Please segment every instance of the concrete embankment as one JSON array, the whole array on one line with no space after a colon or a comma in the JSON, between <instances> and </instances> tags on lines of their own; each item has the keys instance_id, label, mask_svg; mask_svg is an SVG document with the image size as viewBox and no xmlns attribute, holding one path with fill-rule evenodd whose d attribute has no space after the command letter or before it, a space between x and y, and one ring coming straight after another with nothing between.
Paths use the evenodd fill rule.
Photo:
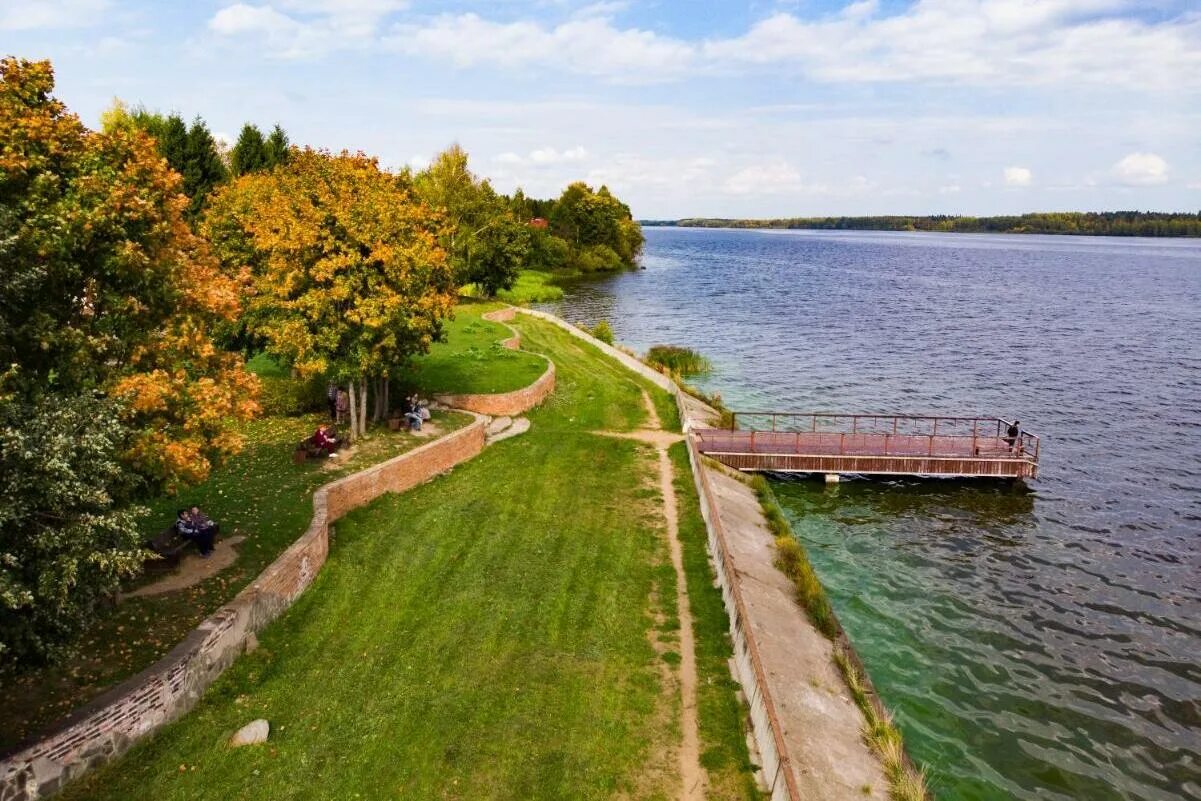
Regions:
<instances>
[{"instance_id":1,"label":"concrete embankment","mask_svg":"<svg viewBox=\"0 0 1201 801\"><path fill-rule=\"evenodd\" d=\"M889 783L880 760L862 737L866 721L852 697L834 660L834 646L811 622L797 602L795 585L774 566L774 541L756 494L747 484L702 458L691 435L687 444L708 533L710 553L726 605L735 652L732 671L744 690L765 783L772 799L838 801L842 799L889 798ZM523 309L523 313L547 320L590 343L675 397L685 432L710 425L716 412L634 357L600 341L555 316Z\"/></svg>"}]
</instances>

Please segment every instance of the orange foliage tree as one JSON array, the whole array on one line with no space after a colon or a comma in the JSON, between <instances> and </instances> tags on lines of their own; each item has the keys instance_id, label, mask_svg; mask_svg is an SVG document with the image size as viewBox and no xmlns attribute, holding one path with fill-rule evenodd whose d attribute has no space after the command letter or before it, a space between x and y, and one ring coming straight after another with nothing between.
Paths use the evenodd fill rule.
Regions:
<instances>
[{"instance_id":1,"label":"orange foliage tree","mask_svg":"<svg viewBox=\"0 0 1201 801\"><path fill-rule=\"evenodd\" d=\"M240 277L223 272L204 241L191 231L182 216L189 202L180 192L181 180L158 154L153 140L133 129L91 132L52 95L54 73L49 63L9 59L0 62L0 202L7 241L3 255L6 271L5 303L0 308L0 363L16 366L9 385L67 393L99 391L123 400L124 419L134 432L124 456L141 475L168 488L205 478L212 463L237 450L241 442L229 428L230 421L249 418L256 410L257 380L243 369L241 357L215 348L208 334L214 325L240 314Z\"/></svg>"},{"instance_id":2,"label":"orange foliage tree","mask_svg":"<svg viewBox=\"0 0 1201 801\"><path fill-rule=\"evenodd\" d=\"M444 232L444 219L414 198L404 178L381 170L376 160L363 155L295 149L290 160L269 173L247 174L217 193L211 203L203 228L230 275L250 272L253 289L246 318L250 330L267 341L269 350L295 368L303 378L321 374L350 384L352 402L351 437L365 431L368 382L375 382L378 393L384 390L388 373L414 354L423 353L440 336L442 320L454 309L455 285L447 256L438 243Z\"/></svg>"},{"instance_id":3,"label":"orange foliage tree","mask_svg":"<svg viewBox=\"0 0 1201 801\"><path fill-rule=\"evenodd\" d=\"M181 180L158 154L154 142L137 131L92 132L53 95L54 79L50 63L0 59L0 411L0 661L48 658L85 625L98 599L142 566L137 519L145 512L133 503L140 495L204 479L213 463L240 446L230 421L247 418L256 411L257 380L244 371L241 358L213 347L210 329L239 315L240 277L223 272L207 246L183 221L188 200L180 192Z\"/></svg>"}]
</instances>

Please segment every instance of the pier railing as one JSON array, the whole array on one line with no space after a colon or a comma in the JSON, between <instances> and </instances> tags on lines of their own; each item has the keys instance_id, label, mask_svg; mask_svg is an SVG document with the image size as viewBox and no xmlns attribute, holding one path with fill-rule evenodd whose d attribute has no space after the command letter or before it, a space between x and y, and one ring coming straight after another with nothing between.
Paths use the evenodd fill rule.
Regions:
<instances>
[{"instance_id":1,"label":"pier railing","mask_svg":"<svg viewBox=\"0 0 1201 801\"><path fill-rule=\"evenodd\" d=\"M778 452L791 444L794 449L815 449L824 454L853 455L869 452L882 456L1015 456L1038 462L1040 445L1039 437L1023 430L1011 445L1006 432L1013 422L1001 418L936 416L777 412L736 412L731 415L730 431L740 431L738 441L752 451ZM707 438L720 437L720 431L710 431ZM793 434L792 438L772 435Z\"/></svg>"}]
</instances>

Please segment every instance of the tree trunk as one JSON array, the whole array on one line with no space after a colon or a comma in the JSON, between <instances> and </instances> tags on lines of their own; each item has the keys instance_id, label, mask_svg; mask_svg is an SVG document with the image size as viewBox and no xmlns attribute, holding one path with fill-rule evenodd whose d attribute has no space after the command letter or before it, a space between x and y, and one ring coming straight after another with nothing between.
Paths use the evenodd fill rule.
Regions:
<instances>
[{"instance_id":1,"label":"tree trunk","mask_svg":"<svg viewBox=\"0 0 1201 801\"><path fill-rule=\"evenodd\" d=\"M348 381L349 405L349 422L350 428L349 439L352 444L357 438L358 431L357 426L357 408L355 386L355 380Z\"/></svg>"},{"instance_id":2,"label":"tree trunk","mask_svg":"<svg viewBox=\"0 0 1201 801\"><path fill-rule=\"evenodd\" d=\"M366 435L367 409L367 381L365 377L360 383L361 391L361 411L359 419L360 429L360 433Z\"/></svg>"},{"instance_id":3,"label":"tree trunk","mask_svg":"<svg viewBox=\"0 0 1201 801\"><path fill-rule=\"evenodd\" d=\"M384 410L384 417L387 418L390 414L391 410L390 403L390 378L386 375L383 380L384 398L383 408Z\"/></svg>"}]
</instances>

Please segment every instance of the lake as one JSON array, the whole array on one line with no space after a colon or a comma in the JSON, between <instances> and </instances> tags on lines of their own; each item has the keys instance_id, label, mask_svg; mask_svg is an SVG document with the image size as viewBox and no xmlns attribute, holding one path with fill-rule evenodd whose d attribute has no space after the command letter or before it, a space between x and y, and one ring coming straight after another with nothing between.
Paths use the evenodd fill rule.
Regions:
<instances>
[{"instance_id":1,"label":"lake","mask_svg":"<svg viewBox=\"0 0 1201 801\"><path fill-rule=\"evenodd\" d=\"M875 232L756 231L646 228L645 270L571 285L565 300L545 307L577 323L609 319L619 341L640 351L657 342L693 346L713 361L714 371L693 383L721 394L731 409L1007 416L1043 438L1040 478L1027 489L954 481L776 481L774 487L883 699L896 715L912 755L928 767L931 786L942 799L1201 799L1201 241Z\"/></svg>"}]
</instances>

